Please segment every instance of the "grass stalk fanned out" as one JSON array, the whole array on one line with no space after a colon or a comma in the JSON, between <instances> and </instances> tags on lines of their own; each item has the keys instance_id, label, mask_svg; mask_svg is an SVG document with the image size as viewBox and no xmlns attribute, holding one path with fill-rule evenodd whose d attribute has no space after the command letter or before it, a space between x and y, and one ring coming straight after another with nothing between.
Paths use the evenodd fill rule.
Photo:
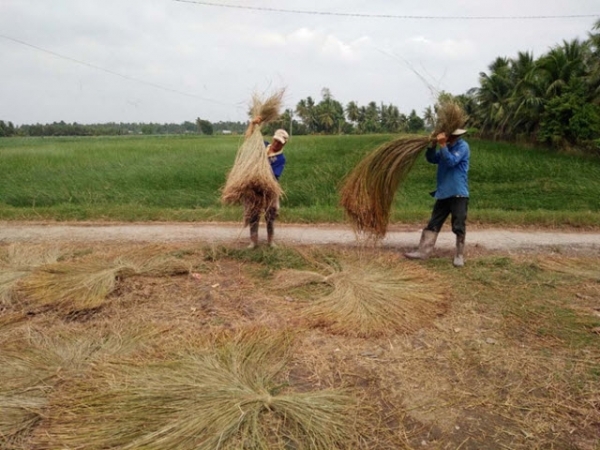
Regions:
<instances>
[{"instance_id":1,"label":"grass stalk fanned out","mask_svg":"<svg viewBox=\"0 0 600 450\"><path fill-rule=\"evenodd\" d=\"M332 390L298 393L286 385L284 376L291 349L289 336L254 330L240 334L233 339L216 342L209 351L199 353L197 349L157 363L121 365L118 372L107 371L90 383L82 383L52 408L45 429L38 434L40 446L45 448L130 449L236 449L241 448L266 449L315 449L359 448L355 430L356 401L344 391Z\"/></svg>"},{"instance_id":2,"label":"grass stalk fanned out","mask_svg":"<svg viewBox=\"0 0 600 450\"><path fill-rule=\"evenodd\" d=\"M390 216L392 202L399 185L405 180L417 159L430 141L429 137L408 136L399 138L382 145L364 157L346 178L340 192L340 204L345 210L348 218L355 231L365 235L370 238L378 239L385 236ZM448 136L457 128L463 127L467 117L459 105L451 101L447 101L436 106L437 118L434 136L444 131Z\"/></svg>"},{"instance_id":3,"label":"grass stalk fanned out","mask_svg":"<svg viewBox=\"0 0 600 450\"><path fill-rule=\"evenodd\" d=\"M325 327L334 333L353 336L368 337L399 333L410 333L425 327L446 311L446 299L443 286L421 267L407 264L385 264L376 260L366 261L348 259L340 263L340 268L333 268L328 275L303 271L287 270L277 276L279 286L283 286L287 289L313 283L322 283L330 286L330 291L314 300L302 313L307 320L315 325Z\"/></svg>"},{"instance_id":4,"label":"grass stalk fanned out","mask_svg":"<svg viewBox=\"0 0 600 450\"><path fill-rule=\"evenodd\" d=\"M587 278L596 281L600 281L600 268L597 260L577 258L562 256L559 257L554 256L550 257L544 257L539 260L539 266L543 269L582 278Z\"/></svg>"},{"instance_id":5,"label":"grass stalk fanned out","mask_svg":"<svg viewBox=\"0 0 600 450\"><path fill-rule=\"evenodd\" d=\"M134 275L159 276L179 274L189 272L189 267L177 259L165 256L161 248L150 246L121 255L111 259L107 258L96 260L58 263L41 267L20 283L19 290L27 299L36 305L48 305L71 312L95 308L103 304L107 297L115 288L117 280L121 278Z\"/></svg>"},{"instance_id":6,"label":"grass stalk fanned out","mask_svg":"<svg viewBox=\"0 0 600 450\"><path fill-rule=\"evenodd\" d=\"M12 301L16 286L19 281L31 273L34 269L47 264L55 263L59 258L61 254L58 248L39 245L17 244L10 244L0 257L0 306L8 304Z\"/></svg>"},{"instance_id":7,"label":"grass stalk fanned out","mask_svg":"<svg viewBox=\"0 0 600 450\"><path fill-rule=\"evenodd\" d=\"M133 333L121 334L113 330L108 331L88 332L84 335L73 333L65 333L55 336L49 336L30 330L26 339L3 343L3 349L0 353L0 436L0 449L17 449L28 448L23 444L31 435L42 419L44 409L48 406L49 399L58 384L73 377L81 377L83 372L91 365L108 356L129 354L139 346L148 333Z\"/></svg>"},{"instance_id":8,"label":"grass stalk fanned out","mask_svg":"<svg viewBox=\"0 0 600 450\"><path fill-rule=\"evenodd\" d=\"M374 238L381 238L385 236L390 215L391 205L398 186L407 175L418 157L427 144L429 138L421 137L402 137L381 146L366 156L353 170L345 180L340 193L340 202L356 232L363 233Z\"/></svg>"},{"instance_id":9,"label":"grass stalk fanned out","mask_svg":"<svg viewBox=\"0 0 600 450\"><path fill-rule=\"evenodd\" d=\"M250 125L250 134L244 140L237 153L233 166L228 175L221 197L222 202L226 204L237 204L244 205L248 214L244 219L247 226L250 216L255 212L259 213L268 207L271 203L282 195L283 191L274 176L266 155L264 141L261 131L261 125L275 120L279 115L284 91L282 90L263 101L255 94L251 111L254 118L261 117L262 123L257 125Z\"/></svg>"}]
</instances>

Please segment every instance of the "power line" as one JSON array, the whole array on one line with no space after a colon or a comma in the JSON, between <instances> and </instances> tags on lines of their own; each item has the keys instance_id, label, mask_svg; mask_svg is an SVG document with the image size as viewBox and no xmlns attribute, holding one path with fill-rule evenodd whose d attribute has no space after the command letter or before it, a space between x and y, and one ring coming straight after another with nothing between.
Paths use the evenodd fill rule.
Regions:
<instances>
[{"instance_id":1,"label":"power line","mask_svg":"<svg viewBox=\"0 0 600 450\"><path fill-rule=\"evenodd\" d=\"M357 13L335 12L303 10L274 8L242 5L224 4L220 3L194 0L172 0L178 2L195 4L205 6L212 6L216 7L247 10L273 12L278 13L335 16L362 18L393 19L418 20L532 20L555 19L567 19L600 17L600 14L583 14L561 15L546 15L524 16L515 15L513 16L444 16L410 15L379 14Z\"/></svg>"},{"instance_id":2,"label":"power line","mask_svg":"<svg viewBox=\"0 0 600 450\"><path fill-rule=\"evenodd\" d=\"M63 59L79 64L117 76L135 82L148 85L155 88L185 96L196 98L201 100L218 104L230 107L233 106L237 107L240 105L231 104L212 99L199 96L174 89L136 78L113 71L93 64L60 54L50 50L4 35L0 34L0 38L2 38L37 50L54 56Z\"/></svg>"}]
</instances>

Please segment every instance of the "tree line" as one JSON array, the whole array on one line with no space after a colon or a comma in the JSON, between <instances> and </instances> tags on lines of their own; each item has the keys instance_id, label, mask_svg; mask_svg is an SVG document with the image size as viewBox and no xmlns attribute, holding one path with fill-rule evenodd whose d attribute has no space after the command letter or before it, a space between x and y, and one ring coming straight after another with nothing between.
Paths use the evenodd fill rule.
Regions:
<instances>
[{"instance_id":1,"label":"tree line","mask_svg":"<svg viewBox=\"0 0 600 450\"><path fill-rule=\"evenodd\" d=\"M537 58L530 52L519 52L515 58L498 57L490 65L487 72L480 73L478 86L457 97L443 92L439 98L451 98L461 103L470 118L468 124L472 133L488 139L522 141L560 147L578 146L598 151L600 144L600 19L584 41L577 39L554 46L546 53ZM435 121L435 107L427 107L420 117L414 109L408 114L401 113L397 105L371 102L363 106L352 100L345 105L334 98L329 88L322 88L320 101L316 101L310 96L299 101L293 109L286 109L279 120L264 127L263 132L268 135L281 126L295 135L310 134L349 134L419 132L433 128ZM243 133L248 123L240 122L212 122L198 117L195 122L186 121L180 124L113 123L85 125L61 122L43 125L39 124L15 126L10 122L0 121L0 136L60 136L64 135L85 136L143 134L196 134Z\"/></svg>"},{"instance_id":2,"label":"tree line","mask_svg":"<svg viewBox=\"0 0 600 450\"><path fill-rule=\"evenodd\" d=\"M600 19L593 27L586 40L563 41L538 58L529 52L519 52L515 58L499 57L490 64L488 72L480 73L479 86L458 97L471 118L470 126L477 128L482 137L506 140L518 140L560 147L576 146L598 150L600 146Z\"/></svg>"}]
</instances>

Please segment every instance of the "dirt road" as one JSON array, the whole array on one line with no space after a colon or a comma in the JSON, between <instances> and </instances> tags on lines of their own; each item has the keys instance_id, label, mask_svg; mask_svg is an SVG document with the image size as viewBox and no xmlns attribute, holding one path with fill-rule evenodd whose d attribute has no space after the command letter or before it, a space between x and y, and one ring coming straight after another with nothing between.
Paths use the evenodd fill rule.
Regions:
<instances>
[{"instance_id":1,"label":"dirt road","mask_svg":"<svg viewBox=\"0 0 600 450\"><path fill-rule=\"evenodd\" d=\"M243 243L247 242L248 230L243 228L238 224L224 223L32 223L1 222L0 227L0 243L21 242L172 242ZM600 232L493 229L469 229L467 237L467 247L495 251L560 251L600 253ZM277 242L283 245L333 244L354 245L358 243L356 236L349 227L342 225L308 225L278 224L276 230ZM390 229L382 243L386 247L403 249L417 246L421 232L417 227L409 229ZM440 234L437 245L437 249L451 249L454 245L454 236L447 227ZM265 237L264 224L258 233L262 241Z\"/></svg>"}]
</instances>

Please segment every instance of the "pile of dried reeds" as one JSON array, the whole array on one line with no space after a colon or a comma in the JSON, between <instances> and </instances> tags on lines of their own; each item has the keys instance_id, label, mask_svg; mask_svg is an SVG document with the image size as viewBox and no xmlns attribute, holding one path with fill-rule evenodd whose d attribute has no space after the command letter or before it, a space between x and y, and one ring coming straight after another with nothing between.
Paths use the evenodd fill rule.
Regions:
<instances>
[{"instance_id":1,"label":"pile of dried reeds","mask_svg":"<svg viewBox=\"0 0 600 450\"><path fill-rule=\"evenodd\" d=\"M340 201L355 231L376 239L385 236L390 215L391 207L396 191L400 183L404 181L421 153L431 141L430 137L405 136L394 140L379 147L365 157L346 178L340 192ZM458 128L463 127L467 119L463 110L456 102L448 100L436 106L437 117L435 130L432 135L436 136L443 131L448 135Z\"/></svg>"},{"instance_id":2,"label":"pile of dried reeds","mask_svg":"<svg viewBox=\"0 0 600 450\"><path fill-rule=\"evenodd\" d=\"M187 264L178 259L165 255L164 249L159 246L151 246L131 251L113 258L103 258L72 262L61 262L44 266L35 271L29 276L21 281L18 291L23 294L26 300L35 305L47 305L70 312L90 309L100 306L114 289L118 279L134 275L155 276L164 276L189 273L190 269Z\"/></svg>"},{"instance_id":3,"label":"pile of dried reeds","mask_svg":"<svg viewBox=\"0 0 600 450\"><path fill-rule=\"evenodd\" d=\"M49 246L22 244L11 244L4 250L0 256L0 305L9 303L12 301L16 286L19 280L28 275L35 269L41 266L48 264L55 263L61 255L61 251L55 246L47 247Z\"/></svg>"},{"instance_id":4,"label":"pile of dried reeds","mask_svg":"<svg viewBox=\"0 0 600 450\"><path fill-rule=\"evenodd\" d=\"M263 101L258 95L253 95L253 105L251 109L252 120L260 118L261 123L249 125L248 133L237 153L234 164L228 175L221 197L222 202L226 204L240 204L246 207L245 225L248 225L251 214L263 212L272 202L283 194L281 187L273 175L270 165L266 156L264 141L261 131L261 126L274 120L279 117L284 90L280 90Z\"/></svg>"},{"instance_id":5,"label":"pile of dried reeds","mask_svg":"<svg viewBox=\"0 0 600 450\"><path fill-rule=\"evenodd\" d=\"M360 422L356 400L345 391L332 389L315 392L296 392L287 384L285 375L287 364L291 356L291 341L289 335L253 329L225 339L219 339L203 351L188 349L164 360L152 363L138 361L125 364L106 366L96 372L96 378L75 383L64 397L56 400L48 411L48 418L32 443L40 448L132 449L136 448L155 449L284 449L288 448L311 449L359 448L356 424Z\"/></svg>"},{"instance_id":6,"label":"pile of dried reeds","mask_svg":"<svg viewBox=\"0 0 600 450\"><path fill-rule=\"evenodd\" d=\"M329 268L327 276L317 272L289 270L282 271L277 274L277 286L284 290L309 284L320 283L330 286L330 290L312 302L302 313L308 321L318 326L324 326L333 333L353 336L368 337L397 333L413 332L426 326L445 311L447 301L444 292L444 286L420 266L396 264L366 257L358 258L347 257Z\"/></svg>"},{"instance_id":7,"label":"pile of dried reeds","mask_svg":"<svg viewBox=\"0 0 600 450\"><path fill-rule=\"evenodd\" d=\"M149 336L148 332L140 333L129 331L122 334L113 330L87 330L85 335L68 332L53 336L46 335L42 330L28 329L25 339L17 339L3 344L3 349L0 353L0 426L0 448L27 448L23 443L28 438L42 419L44 409L48 406L50 397L59 383L72 377L81 377L86 368L105 357L127 354L140 346L143 339Z\"/></svg>"},{"instance_id":8,"label":"pile of dried reeds","mask_svg":"<svg viewBox=\"0 0 600 450\"><path fill-rule=\"evenodd\" d=\"M577 277L586 278L596 281L600 281L600 268L599 268L596 260L580 258L575 258L564 256L556 257L552 256L539 259L539 265L542 269L565 274Z\"/></svg>"}]
</instances>

